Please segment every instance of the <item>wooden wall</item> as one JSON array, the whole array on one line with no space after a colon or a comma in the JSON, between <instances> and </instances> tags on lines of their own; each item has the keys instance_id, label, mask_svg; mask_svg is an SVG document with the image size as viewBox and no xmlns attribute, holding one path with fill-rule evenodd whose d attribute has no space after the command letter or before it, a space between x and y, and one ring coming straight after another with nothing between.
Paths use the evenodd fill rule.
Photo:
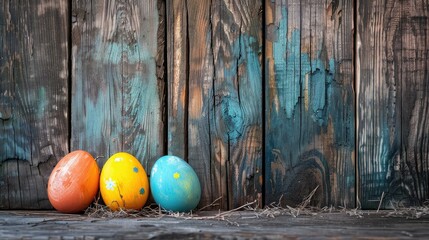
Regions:
<instances>
[{"instance_id":1,"label":"wooden wall","mask_svg":"<svg viewBox=\"0 0 429 240\"><path fill-rule=\"evenodd\" d=\"M429 88L429 4L427 0L410 1L388 0L377 1L267 0L208 1L182 0L167 1L108 0L1 1L0 13L0 209L40 209L51 208L46 194L46 185L50 172L58 161L69 151L82 148L99 157L100 168L109 156L118 151L126 151L135 155L149 172L156 159L165 154L173 154L184 158L194 167L202 184L202 200L199 206L205 206L220 197L220 208L229 209L257 199L260 206L281 200L282 205L296 205L317 186L312 205L375 208L390 208L394 204L418 205L429 198L428 128L426 124Z\"/></svg>"},{"instance_id":2,"label":"wooden wall","mask_svg":"<svg viewBox=\"0 0 429 240\"><path fill-rule=\"evenodd\" d=\"M210 1L184 0L182 1L167 1L167 49L168 113L168 153L180 156L188 160L197 172L202 185L202 205L209 204L222 195L220 202L221 208L230 208L257 199L262 200L262 88L262 66L261 62L262 42L262 1L230 1L216 0Z\"/></svg>"},{"instance_id":3,"label":"wooden wall","mask_svg":"<svg viewBox=\"0 0 429 240\"><path fill-rule=\"evenodd\" d=\"M66 1L37 1L28 0L19 2L11 1L2 1L0 7L0 209L30 208L30 209L49 208L50 204L47 198L46 184L50 174L57 161L69 151L69 145L68 141L70 124L69 119L69 44L68 37L70 33L68 28L69 6Z\"/></svg>"},{"instance_id":4,"label":"wooden wall","mask_svg":"<svg viewBox=\"0 0 429 240\"><path fill-rule=\"evenodd\" d=\"M165 21L165 4L161 1L152 0L148 1L84 1L77 0L72 2L71 42L72 46L71 73L71 149L84 149L95 156L101 156L100 167L113 154L120 151L130 152L139 159L146 169L150 169L153 164L164 152L164 138L165 74L164 67L165 43L164 39Z\"/></svg>"},{"instance_id":5,"label":"wooden wall","mask_svg":"<svg viewBox=\"0 0 429 240\"><path fill-rule=\"evenodd\" d=\"M294 1L266 1L266 37L265 80L266 102L265 106L266 126L265 138L266 152L265 164L266 168L266 203L275 202L281 195L285 204L293 205L300 201L318 186L312 205L320 206L339 205L346 207L355 206L355 163L353 67L352 63L353 55L353 5L351 0L334 1L330 2L310 0L306 1L296 0Z\"/></svg>"},{"instance_id":6,"label":"wooden wall","mask_svg":"<svg viewBox=\"0 0 429 240\"><path fill-rule=\"evenodd\" d=\"M425 0L406 1L384 0L380 1L357 1L357 35L356 42L357 52L356 56L357 110L358 155L360 183L359 197L364 208L377 208L383 195L382 207L392 207L391 204L416 205L429 198L429 125L427 121L429 113L429 1Z\"/></svg>"}]
</instances>

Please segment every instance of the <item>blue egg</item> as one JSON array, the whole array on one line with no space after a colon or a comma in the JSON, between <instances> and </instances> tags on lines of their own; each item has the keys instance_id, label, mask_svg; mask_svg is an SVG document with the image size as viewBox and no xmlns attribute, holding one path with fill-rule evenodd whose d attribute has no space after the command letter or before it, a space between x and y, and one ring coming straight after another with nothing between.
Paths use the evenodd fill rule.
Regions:
<instances>
[{"instance_id":1,"label":"blue egg","mask_svg":"<svg viewBox=\"0 0 429 240\"><path fill-rule=\"evenodd\" d=\"M150 180L150 187L152 195L157 204L163 208L170 211L187 212L196 208L201 198L201 186L198 177L192 167L182 159L176 156L168 155L160 158L156 161L151 171Z\"/></svg>"}]
</instances>

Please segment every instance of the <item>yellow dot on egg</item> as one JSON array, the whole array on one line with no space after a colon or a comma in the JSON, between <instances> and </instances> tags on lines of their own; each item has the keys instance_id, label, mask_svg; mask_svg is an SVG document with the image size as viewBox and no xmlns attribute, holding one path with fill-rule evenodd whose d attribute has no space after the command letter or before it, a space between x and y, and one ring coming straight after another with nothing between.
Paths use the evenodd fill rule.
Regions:
<instances>
[{"instance_id":1,"label":"yellow dot on egg","mask_svg":"<svg viewBox=\"0 0 429 240\"><path fill-rule=\"evenodd\" d=\"M174 178L177 179L181 176L180 175L178 172L175 172L173 175Z\"/></svg>"}]
</instances>

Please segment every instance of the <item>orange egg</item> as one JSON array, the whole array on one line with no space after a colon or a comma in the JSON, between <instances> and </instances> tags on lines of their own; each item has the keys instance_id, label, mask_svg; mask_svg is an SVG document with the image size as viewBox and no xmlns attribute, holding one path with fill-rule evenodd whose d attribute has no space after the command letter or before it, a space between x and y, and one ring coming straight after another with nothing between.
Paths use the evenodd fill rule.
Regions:
<instances>
[{"instance_id":1,"label":"orange egg","mask_svg":"<svg viewBox=\"0 0 429 240\"><path fill-rule=\"evenodd\" d=\"M69 153L60 160L53 170L49 178L47 190L49 200L53 207L57 210L64 213L75 213L80 212L87 208L94 199L98 191L100 170L94 158L87 151L78 150Z\"/></svg>"}]
</instances>

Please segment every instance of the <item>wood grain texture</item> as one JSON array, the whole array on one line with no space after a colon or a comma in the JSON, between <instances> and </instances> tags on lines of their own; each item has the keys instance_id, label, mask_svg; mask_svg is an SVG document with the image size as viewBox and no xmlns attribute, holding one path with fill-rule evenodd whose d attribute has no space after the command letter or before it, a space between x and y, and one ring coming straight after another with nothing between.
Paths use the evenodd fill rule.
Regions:
<instances>
[{"instance_id":1,"label":"wood grain texture","mask_svg":"<svg viewBox=\"0 0 429 240\"><path fill-rule=\"evenodd\" d=\"M29 238L36 239L56 238L63 239L110 239L113 235L117 239L222 239L226 238L231 239L292 239L296 240L319 239L429 239L428 222L427 215L417 219L405 219L405 216L396 216L386 217L393 211L381 211L377 214L373 211L362 211L362 218L348 215L346 211L338 212L317 212L317 216L310 216L301 214L297 217L293 217L287 214L269 218L262 216L257 217L254 211L241 211L230 216L224 216L224 221L217 219L211 219L220 211L211 211L199 212L197 218L178 219L173 217L132 217L114 218L110 217L96 218L78 214L64 214L52 211L0 211L0 239L25 239ZM203 221L198 217L207 217ZM236 226L231 226L233 222Z\"/></svg>"},{"instance_id":2,"label":"wood grain texture","mask_svg":"<svg viewBox=\"0 0 429 240\"><path fill-rule=\"evenodd\" d=\"M103 1L99 0L89 1L74 0L72 11L72 77L72 149L83 149L96 156L104 156L104 161L111 155L120 151L128 152L137 157L149 174L152 165L157 158L164 154L164 124L163 109L165 100L164 57L164 1ZM99 162L101 168L103 162Z\"/></svg>"},{"instance_id":3,"label":"wood grain texture","mask_svg":"<svg viewBox=\"0 0 429 240\"><path fill-rule=\"evenodd\" d=\"M35 0L37 1L3 1L0 5L0 209L46 209L51 207L47 197L46 184L54 165L68 150L68 136L69 130L68 117L68 78L69 74L68 63L68 38L69 34L67 26L69 4L66 0L56 1Z\"/></svg>"},{"instance_id":4,"label":"wood grain texture","mask_svg":"<svg viewBox=\"0 0 429 240\"><path fill-rule=\"evenodd\" d=\"M267 0L265 4L266 16L266 66L266 106L266 121L265 144L266 148L265 165L266 173L265 190L266 204L277 202L281 199L281 203L293 206L302 202L303 198L318 186L318 190L312 200L312 204L318 206L327 206L332 205L350 207L355 206L354 113L353 70L352 64L353 44L352 28L353 24L353 4L350 0L334 1L301 1L297 0L272 2Z\"/></svg>"},{"instance_id":5,"label":"wood grain texture","mask_svg":"<svg viewBox=\"0 0 429 240\"><path fill-rule=\"evenodd\" d=\"M202 199L199 206L206 206L219 197L220 209L230 209L265 196L265 204L276 202L294 206L319 185L311 205L355 207L356 196L364 209L391 208L396 204L419 205L429 198L429 126L425 123L429 113L429 0L358 0L355 13L353 0L283 0L269 1L243 0L209 0L140 1L134 0L74 0L70 1L24 0L20 1L2 1L0 7L0 209L42 209L51 207L46 195L46 184L51 171L59 159L71 150L82 149L101 157L100 168L114 152L125 151L136 156L148 172L156 159L166 153L185 158L196 171L202 184ZM353 17L357 17L356 47L353 42ZM359 164L356 176L355 153Z\"/></svg>"},{"instance_id":6,"label":"wood grain texture","mask_svg":"<svg viewBox=\"0 0 429 240\"><path fill-rule=\"evenodd\" d=\"M179 1L166 1L166 7L167 27L166 31L167 37L167 53L168 100L168 154L175 155L184 159L188 159L188 120L189 82L189 64L188 60L189 54L189 43L187 26L188 22L187 8L186 1L181 0Z\"/></svg>"},{"instance_id":7,"label":"wood grain texture","mask_svg":"<svg viewBox=\"0 0 429 240\"><path fill-rule=\"evenodd\" d=\"M358 130L359 190L359 197L362 203L362 207L374 209L378 207L393 208L395 204L408 205L418 205L429 198L429 161L428 154L429 126L426 122L428 118L429 94L429 0L408 1L384 0L382 1L359 1L357 7L357 70L356 77L358 84L357 90L358 106ZM383 201L380 203L383 194Z\"/></svg>"},{"instance_id":8,"label":"wood grain texture","mask_svg":"<svg viewBox=\"0 0 429 240\"><path fill-rule=\"evenodd\" d=\"M256 1L176 1L168 6L167 12L171 12L168 25L173 27L168 36L168 44L171 55L168 72L170 81L169 102L169 153L185 156L196 171L202 184L202 199L199 205L204 206L221 196L220 207L224 209L231 208L261 197L262 175L262 81L260 56L262 47L260 2Z\"/></svg>"}]
</instances>

